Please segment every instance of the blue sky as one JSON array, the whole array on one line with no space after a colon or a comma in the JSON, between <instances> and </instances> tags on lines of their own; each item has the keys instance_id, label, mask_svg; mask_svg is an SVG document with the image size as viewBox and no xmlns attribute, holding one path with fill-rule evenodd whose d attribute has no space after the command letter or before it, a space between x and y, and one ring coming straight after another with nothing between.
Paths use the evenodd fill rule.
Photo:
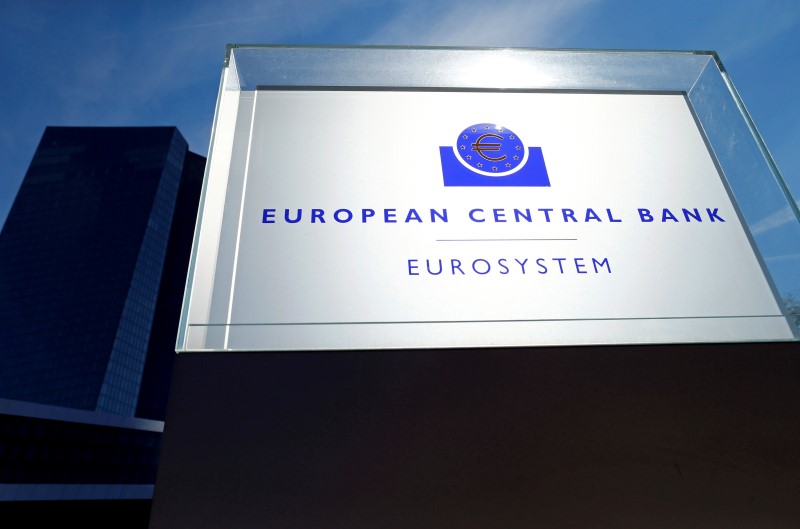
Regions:
<instances>
[{"instance_id":1,"label":"blue sky","mask_svg":"<svg viewBox=\"0 0 800 529\"><path fill-rule=\"evenodd\" d=\"M800 194L800 3L794 0L728 1L531 0L519 1L355 0L242 1L44 2L5 3L0 20L2 94L0 112L6 125L0 131L0 223L4 220L46 125L178 125L194 152L206 154L226 43L323 44L382 44L620 49L717 50L796 199Z\"/></svg>"}]
</instances>

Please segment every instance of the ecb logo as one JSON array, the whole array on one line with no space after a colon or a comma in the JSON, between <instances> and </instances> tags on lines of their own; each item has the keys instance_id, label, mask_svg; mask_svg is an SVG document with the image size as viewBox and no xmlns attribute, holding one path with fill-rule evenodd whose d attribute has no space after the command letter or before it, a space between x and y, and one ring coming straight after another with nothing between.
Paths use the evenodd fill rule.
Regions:
<instances>
[{"instance_id":1,"label":"ecb logo","mask_svg":"<svg viewBox=\"0 0 800 529\"><path fill-rule=\"evenodd\" d=\"M541 149L537 147L530 147L526 149L520 138L512 131L499 125L481 123L469 127L460 133L453 146L439 147L445 186L502 186L549 187L550 184Z\"/></svg>"}]
</instances>

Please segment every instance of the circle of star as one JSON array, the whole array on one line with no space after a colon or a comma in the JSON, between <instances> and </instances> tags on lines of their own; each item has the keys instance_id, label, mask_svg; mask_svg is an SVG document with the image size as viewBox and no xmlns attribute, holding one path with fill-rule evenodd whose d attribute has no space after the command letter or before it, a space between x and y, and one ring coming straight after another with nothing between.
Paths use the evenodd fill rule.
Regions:
<instances>
[{"instance_id":1,"label":"circle of star","mask_svg":"<svg viewBox=\"0 0 800 529\"><path fill-rule=\"evenodd\" d=\"M525 151L523 143L515 133L507 128L500 125L484 123L479 123L465 128L458 136L455 148L456 153L466 165L479 172L489 173L493 176L499 176L516 170L522 162Z\"/></svg>"}]
</instances>

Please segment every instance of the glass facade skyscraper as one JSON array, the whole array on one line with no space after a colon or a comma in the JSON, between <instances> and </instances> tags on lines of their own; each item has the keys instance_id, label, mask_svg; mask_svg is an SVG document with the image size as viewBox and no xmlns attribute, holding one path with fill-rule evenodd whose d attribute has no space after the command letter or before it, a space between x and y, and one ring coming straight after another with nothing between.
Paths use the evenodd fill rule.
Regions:
<instances>
[{"instance_id":1,"label":"glass facade skyscraper","mask_svg":"<svg viewBox=\"0 0 800 529\"><path fill-rule=\"evenodd\" d=\"M0 352L0 397L130 416L136 414L171 229L188 150L186 142L176 128L83 128L49 127L45 132L0 236L0 334L3 346ZM168 284L179 295L183 284ZM183 239L191 240L191 227ZM168 276L170 283L183 279Z\"/></svg>"},{"instance_id":2,"label":"glass facade skyscraper","mask_svg":"<svg viewBox=\"0 0 800 529\"><path fill-rule=\"evenodd\" d=\"M0 235L0 470L0 499L146 499L152 490L174 354L174 344L204 168L205 158L189 152L187 142L175 127L47 127ZM52 488L42 495L43 484Z\"/></svg>"}]
</instances>

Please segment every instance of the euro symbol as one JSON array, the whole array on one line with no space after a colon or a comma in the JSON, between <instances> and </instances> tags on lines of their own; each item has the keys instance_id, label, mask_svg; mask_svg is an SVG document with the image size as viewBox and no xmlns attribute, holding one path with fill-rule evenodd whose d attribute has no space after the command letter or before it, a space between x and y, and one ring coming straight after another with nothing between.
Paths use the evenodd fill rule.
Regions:
<instances>
[{"instance_id":1,"label":"euro symbol","mask_svg":"<svg viewBox=\"0 0 800 529\"><path fill-rule=\"evenodd\" d=\"M471 144L472 147L472 151L476 151L480 156L489 161L502 161L508 156L504 155L499 157L491 157L485 154L484 151L491 152L495 152L499 151L501 147L501 143L481 143L485 138L490 137L503 140L503 137L499 135L491 133L487 133L480 136L476 141L477 142Z\"/></svg>"}]
</instances>

